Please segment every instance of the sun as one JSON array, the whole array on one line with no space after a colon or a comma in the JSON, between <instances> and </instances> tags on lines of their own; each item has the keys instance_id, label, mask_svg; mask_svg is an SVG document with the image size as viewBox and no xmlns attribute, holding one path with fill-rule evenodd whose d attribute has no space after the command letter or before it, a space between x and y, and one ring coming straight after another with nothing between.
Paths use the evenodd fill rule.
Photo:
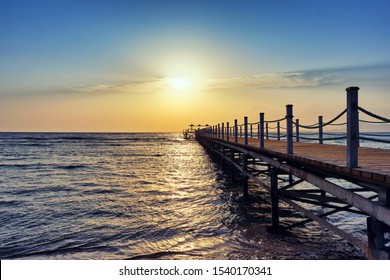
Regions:
<instances>
[{"instance_id":1,"label":"sun","mask_svg":"<svg viewBox=\"0 0 390 280\"><path fill-rule=\"evenodd\" d=\"M190 80L187 78L179 77L181 78L174 78L170 79L170 86L178 90L186 90L190 88L191 88L192 84Z\"/></svg>"}]
</instances>

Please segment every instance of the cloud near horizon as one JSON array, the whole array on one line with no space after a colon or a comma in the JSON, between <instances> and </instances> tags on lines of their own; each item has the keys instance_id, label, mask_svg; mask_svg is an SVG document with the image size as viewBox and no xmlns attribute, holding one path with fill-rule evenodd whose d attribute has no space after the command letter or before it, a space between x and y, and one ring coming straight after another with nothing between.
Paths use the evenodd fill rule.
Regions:
<instances>
[{"instance_id":1,"label":"cloud near horizon","mask_svg":"<svg viewBox=\"0 0 390 280\"><path fill-rule=\"evenodd\" d=\"M311 87L340 82L340 80L335 73L315 71L308 71L304 72L275 73L233 77L209 79L204 81L193 82L194 87L202 90L246 88L283 88L306 87ZM142 92L159 90L170 87L170 78L149 78L148 80L119 84L99 84L91 86L68 87L72 92L87 93L104 93L135 92Z\"/></svg>"}]
</instances>

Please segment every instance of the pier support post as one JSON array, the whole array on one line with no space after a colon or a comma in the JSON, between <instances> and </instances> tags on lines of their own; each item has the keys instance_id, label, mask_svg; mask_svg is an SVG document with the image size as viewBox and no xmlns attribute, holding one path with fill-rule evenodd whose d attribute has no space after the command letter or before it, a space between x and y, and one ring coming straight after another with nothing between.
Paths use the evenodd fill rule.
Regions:
<instances>
[{"instance_id":1,"label":"pier support post","mask_svg":"<svg viewBox=\"0 0 390 280\"><path fill-rule=\"evenodd\" d=\"M378 220L372 217L367 217L367 238L368 236L366 255L367 259L383 259L390 260L390 253L384 251L385 247L385 232L390 231L389 226ZM390 205L390 189L380 189L378 192L378 204L389 207Z\"/></svg>"},{"instance_id":2,"label":"pier support post","mask_svg":"<svg viewBox=\"0 0 390 280\"><path fill-rule=\"evenodd\" d=\"M264 113L260 113L260 121L259 125L260 137L260 148L264 148Z\"/></svg>"},{"instance_id":3,"label":"pier support post","mask_svg":"<svg viewBox=\"0 0 390 280\"><path fill-rule=\"evenodd\" d=\"M289 104L287 105L286 106L286 119L287 137L287 154L293 154L293 105Z\"/></svg>"},{"instance_id":4,"label":"pier support post","mask_svg":"<svg viewBox=\"0 0 390 280\"><path fill-rule=\"evenodd\" d=\"M218 139L222 138L221 137L220 123L219 125L218 123Z\"/></svg>"},{"instance_id":5,"label":"pier support post","mask_svg":"<svg viewBox=\"0 0 390 280\"><path fill-rule=\"evenodd\" d=\"M247 145L248 145L248 118L246 115L244 118L244 144Z\"/></svg>"},{"instance_id":6,"label":"pier support post","mask_svg":"<svg viewBox=\"0 0 390 280\"><path fill-rule=\"evenodd\" d=\"M223 122L221 126L223 126L221 128L222 140L225 140L225 136L224 138L225 134L225 129L224 124Z\"/></svg>"},{"instance_id":7,"label":"pier support post","mask_svg":"<svg viewBox=\"0 0 390 280\"><path fill-rule=\"evenodd\" d=\"M272 232L278 232L279 228L279 219L278 190L278 171L276 168L272 167L270 169L270 173L271 193L271 228Z\"/></svg>"},{"instance_id":8,"label":"pier support post","mask_svg":"<svg viewBox=\"0 0 390 280\"><path fill-rule=\"evenodd\" d=\"M235 167L233 163L235 162L235 152L232 148L230 151L230 157L231 161L230 170L232 181L236 180L235 179Z\"/></svg>"},{"instance_id":9,"label":"pier support post","mask_svg":"<svg viewBox=\"0 0 390 280\"><path fill-rule=\"evenodd\" d=\"M319 132L319 144L323 144L323 116L319 116L318 118Z\"/></svg>"},{"instance_id":10,"label":"pier support post","mask_svg":"<svg viewBox=\"0 0 390 280\"><path fill-rule=\"evenodd\" d=\"M299 119L296 119L296 142L299 142Z\"/></svg>"},{"instance_id":11,"label":"pier support post","mask_svg":"<svg viewBox=\"0 0 390 280\"><path fill-rule=\"evenodd\" d=\"M226 137L226 141L229 142L230 131L229 122L227 122L226 127L226 132L227 130Z\"/></svg>"},{"instance_id":12,"label":"pier support post","mask_svg":"<svg viewBox=\"0 0 390 280\"><path fill-rule=\"evenodd\" d=\"M243 172L242 176L243 192L244 198L248 197L248 179L247 175L248 161L248 155L244 154L242 154L242 158Z\"/></svg>"},{"instance_id":13,"label":"pier support post","mask_svg":"<svg viewBox=\"0 0 390 280\"><path fill-rule=\"evenodd\" d=\"M238 121L236 118L234 121L234 135L235 143L238 143Z\"/></svg>"},{"instance_id":14,"label":"pier support post","mask_svg":"<svg viewBox=\"0 0 390 280\"><path fill-rule=\"evenodd\" d=\"M278 120L277 125L277 140L280 141L280 123Z\"/></svg>"},{"instance_id":15,"label":"pier support post","mask_svg":"<svg viewBox=\"0 0 390 280\"><path fill-rule=\"evenodd\" d=\"M358 167L358 158L359 136L359 128L358 105L358 95L359 87L349 87L346 89L347 95L347 166L353 168Z\"/></svg>"}]
</instances>

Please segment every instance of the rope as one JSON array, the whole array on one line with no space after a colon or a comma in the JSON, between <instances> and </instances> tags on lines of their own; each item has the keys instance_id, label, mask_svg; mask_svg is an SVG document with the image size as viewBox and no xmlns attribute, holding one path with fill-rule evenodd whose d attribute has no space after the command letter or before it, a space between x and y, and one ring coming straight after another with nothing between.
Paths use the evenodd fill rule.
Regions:
<instances>
[{"instance_id":1,"label":"rope","mask_svg":"<svg viewBox=\"0 0 390 280\"><path fill-rule=\"evenodd\" d=\"M336 133L324 132L324 135L331 135L336 136L340 136L341 133Z\"/></svg>"},{"instance_id":2,"label":"rope","mask_svg":"<svg viewBox=\"0 0 390 280\"><path fill-rule=\"evenodd\" d=\"M390 137L390 134L379 134L365 133L360 133L360 135L372 136L381 137Z\"/></svg>"},{"instance_id":3,"label":"rope","mask_svg":"<svg viewBox=\"0 0 390 280\"><path fill-rule=\"evenodd\" d=\"M332 124L328 124L332 126L337 126L346 125L347 124L345 121L344 123Z\"/></svg>"},{"instance_id":4,"label":"rope","mask_svg":"<svg viewBox=\"0 0 390 280\"><path fill-rule=\"evenodd\" d=\"M282 121L286 119L288 117L285 117L280 119L269 121L265 121L265 123L272 123Z\"/></svg>"},{"instance_id":5,"label":"rope","mask_svg":"<svg viewBox=\"0 0 390 280\"><path fill-rule=\"evenodd\" d=\"M301 132L299 133L302 135L308 135L309 136L314 135L318 135L318 132L311 133Z\"/></svg>"},{"instance_id":6,"label":"rope","mask_svg":"<svg viewBox=\"0 0 390 280\"><path fill-rule=\"evenodd\" d=\"M324 127L331 124L337 120L344 115L347 111L347 109L344 109L342 112L331 120L327 122L322 124L322 127ZM309 129L316 129L320 128L320 125L317 125L318 123L311 125L301 125L301 124L298 126L304 128Z\"/></svg>"},{"instance_id":7,"label":"rope","mask_svg":"<svg viewBox=\"0 0 390 280\"><path fill-rule=\"evenodd\" d=\"M341 140L348 138L345 136L339 136L341 137L336 137L322 138L323 141ZM309 140L318 141L322 139L319 138L314 138L304 137L300 136L299 139Z\"/></svg>"},{"instance_id":8,"label":"rope","mask_svg":"<svg viewBox=\"0 0 390 280\"><path fill-rule=\"evenodd\" d=\"M384 117L377 115L359 106L358 105L358 109L362 112L372 117L380 120L386 123L390 123L390 119L388 119Z\"/></svg>"},{"instance_id":9,"label":"rope","mask_svg":"<svg viewBox=\"0 0 390 280\"><path fill-rule=\"evenodd\" d=\"M363 137L359 136L359 139L369 141L375 142L386 143L390 143L390 141L389 140L379 139L371 138L367 137Z\"/></svg>"},{"instance_id":10,"label":"rope","mask_svg":"<svg viewBox=\"0 0 390 280\"><path fill-rule=\"evenodd\" d=\"M386 123L388 122L378 121L374 121L362 120L358 120L361 122L367 123L380 124Z\"/></svg>"}]
</instances>

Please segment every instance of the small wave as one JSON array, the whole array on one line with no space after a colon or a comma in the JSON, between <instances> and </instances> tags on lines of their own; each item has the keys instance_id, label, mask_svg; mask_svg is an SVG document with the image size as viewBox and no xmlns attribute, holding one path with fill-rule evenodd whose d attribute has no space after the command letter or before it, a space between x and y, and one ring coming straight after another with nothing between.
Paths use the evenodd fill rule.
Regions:
<instances>
[{"instance_id":1,"label":"small wave","mask_svg":"<svg viewBox=\"0 0 390 280\"><path fill-rule=\"evenodd\" d=\"M114 189L103 189L99 188L99 189L86 190L82 192L85 194L91 195L100 194L116 194L121 193L121 191Z\"/></svg>"},{"instance_id":2,"label":"small wave","mask_svg":"<svg viewBox=\"0 0 390 280\"><path fill-rule=\"evenodd\" d=\"M79 169L85 168L88 166L84 165L80 165L74 164L75 165L70 164L72 165L61 165L56 167L60 169L70 170Z\"/></svg>"},{"instance_id":3,"label":"small wave","mask_svg":"<svg viewBox=\"0 0 390 280\"><path fill-rule=\"evenodd\" d=\"M160 251L162 252L158 252L147 254L138 255L133 257L127 258L124 260L138 260L153 259L157 259L161 258L165 256L174 255L182 255L193 256L197 257L202 256L201 254L197 254L186 251Z\"/></svg>"},{"instance_id":4,"label":"small wave","mask_svg":"<svg viewBox=\"0 0 390 280\"><path fill-rule=\"evenodd\" d=\"M0 205L4 206L2 207L13 206L20 206L26 203L24 201L16 200L0 200Z\"/></svg>"}]
</instances>

